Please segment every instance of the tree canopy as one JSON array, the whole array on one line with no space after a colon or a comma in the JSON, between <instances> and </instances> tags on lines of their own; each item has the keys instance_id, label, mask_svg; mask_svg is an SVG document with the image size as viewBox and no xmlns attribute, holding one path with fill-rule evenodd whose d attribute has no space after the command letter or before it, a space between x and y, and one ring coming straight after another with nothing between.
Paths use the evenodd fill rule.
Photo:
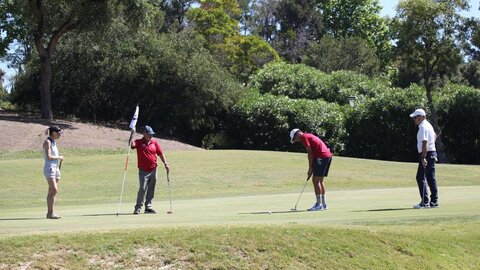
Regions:
<instances>
[{"instance_id":1,"label":"tree canopy","mask_svg":"<svg viewBox=\"0 0 480 270\"><path fill-rule=\"evenodd\" d=\"M392 18L381 17L379 0L129 0L52 0L36 1L5 0L0 2L0 55L18 69L11 94L0 91L3 100L8 100L8 107L38 113L46 119L54 116L78 118L89 121L123 122L128 118L132 107L139 103L142 109L142 120L157 127L161 135L172 136L191 143L208 147L231 147L288 150L297 150L275 134L285 133L294 124L326 138L340 154L363 157L402 160L410 160L415 150L396 153L411 144L410 137L387 150L389 140L399 141L415 130L406 114L416 107L425 107L440 137L446 139L445 152L456 162L475 162L476 156L471 154L466 161L452 147L458 138L453 131L456 126L446 110L475 110L480 84L480 22L478 18L465 18L459 13L469 7L466 0L404 0L399 3L396 16ZM386 136L376 137L370 126L379 121L378 128ZM465 141L475 146L475 132L466 133ZM348 98L357 96L356 106L350 108Z\"/></svg>"}]
</instances>

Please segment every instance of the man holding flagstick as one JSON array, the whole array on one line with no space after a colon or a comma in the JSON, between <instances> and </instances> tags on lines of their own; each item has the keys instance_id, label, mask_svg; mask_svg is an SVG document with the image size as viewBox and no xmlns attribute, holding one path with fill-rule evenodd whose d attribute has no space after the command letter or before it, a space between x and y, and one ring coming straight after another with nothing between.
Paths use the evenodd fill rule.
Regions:
<instances>
[{"instance_id":1,"label":"man holding flagstick","mask_svg":"<svg viewBox=\"0 0 480 270\"><path fill-rule=\"evenodd\" d=\"M170 168L160 146L157 141L153 136L155 133L150 126L145 126L142 131L143 137L134 141L131 141L131 148L137 150L137 155L139 174L139 189L137 195L137 200L134 211L134 214L140 214L144 201L145 203L145 209L144 213L149 214L155 214L156 212L152 207L152 202L154 195L156 182L157 162L157 156L159 156L165 168L168 175Z\"/></svg>"}]
</instances>

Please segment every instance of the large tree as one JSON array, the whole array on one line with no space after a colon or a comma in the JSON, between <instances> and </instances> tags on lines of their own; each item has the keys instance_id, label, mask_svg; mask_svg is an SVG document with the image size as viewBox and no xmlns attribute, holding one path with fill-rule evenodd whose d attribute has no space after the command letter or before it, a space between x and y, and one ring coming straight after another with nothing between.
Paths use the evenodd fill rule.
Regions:
<instances>
[{"instance_id":1,"label":"large tree","mask_svg":"<svg viewBox=\"0 0 480 270\"><path fill-rule=\"evenodd\" d=\"M192 5L196 0L161 0L160 5L161 10L165 12L165 17L164 21L163 30L170 31L179 32L183 30L186 24L186 19L188 11Z\"/></svg>"},{"instance_id":2,"label":"large tree","mask_svg":"<svg viewBox=\"0 0 480 270\"><path fill-rule=\"evenodd\" d=\"M378 58L381 60L384 67L389 63L391 47L390 36L390 31L386 19L380 16L381 7L378 0L326 0L320 2L318 6L323 16L323 22L324 26L322 34L327 34L335 38L356 37L366 40L372 48L374 48Z\"/></svg>"},{"instance_id":3,"label":"large tree","mask_svg":"<svg viewBox=\"0 0 480 270\"><path fill-rule=\"evenodd\" d=\"M367 40L357 37L344 37L334 38L330 36L324 36L319 43L314 43L307 49L303 63L328 73L339 70L349 70L364 74L371 76L379 75L380 71L380 61L376 54L374 49Z\"/></svg>"},{"instance_id":4,"label":"large tree","mask_svg":"<svg viewBox=\"0 0 480 270\"><path fill-rule=\"evenodd\" d=\"M239 6L235 0L202 0L199 7L191 9L188 14L194 29L205 38L207 47L221 65L225 67L241 81L247 83L249 76L254 73L265 64L271 61L279 59L277 52L265 41L254 35L240 35L239 20L242 12Z\"/></svg>"},{"instance_id":5,"label":"large tree","mask_svg":"<svg viewBox=\"0 0 480 270\"><path fill-rule=\"evenodd\" d=\"M18 0L6 0L3 5L7 8L6 13L1 15L2 25L7 25L5 42L2 45L4 48L13 42L31 42L34 46L40 62L40 79L39 88L41 100L41 117L47 119L53 119L51 86L52 70L51 57L62 36L74 30L85 30L102 24L107 21L110 13L108 11L109 1L105 0L53 0L49 1L35 0L22 1ZM34 40L25 40L26 36Z\"/></svg>"},{"instance_id":6,"label":"large tree","mask_svg":"<svg viewBox=\"0 0 480 270\"><path fill-rule=\"evenodd\" d=\"M317 41L319 41L322 28L322 16L317 7L318 0L283 0L278 3L275 14L279 21L276 41L273 45L281 55L291 62L296 63L301 62L306 48L311 44Z\"/></svg>"},{"instance_id":7,"label":"large tree","mask_svg":"<svg viewBox=\"0 0 480 270\"><path fill-rule=\"evenodd\" d=\"M23 72L23 64L27 62L32 57L33 45L33 37L28 25L28 19L23 11L25 5L20 5L20 1L6 0L4 1L0 1L0 57L4 57L5 60L9 62L9 67L18 69L18 73Z\"/></svg>"},{"instance_id":8,"label":"large tree","mask_svg":"<svg viewBox=\"0 0 480 270\"><path fill-rule=\"evenodd\" d=\"M286 59L292 62L304 61L305 49L320 41L325 36L330 36L339 39L355 37L368 41L369 46L374 48L378 58L382 60L382 65L386 66L390 57L391 46L390 41L390 34L387 21L379 15L381 8L378 0L258 0L252 1L250 19L248 23L250 31L257 34L267 41Z\"/></svg>"},{"instance_id":9,"label":"large tree","mask_svg":"<svg viewBox=\"0 0 480 270\"><path fill-rule=\"evenodd\" d=\"M40 94L40 107L41 117L47 119L53 119L51 86L52 72L52 55L63 36L68 33L89 31L93 29L97 30L108 25L114 15L120 13L128 13L131 22L138 22L145 14L155 12L155 6L159 5L158 0L142 1L118 0L31 0L25 1L17 0L2 1L8 9L6 15L0 16L0 25L7 25L6 36L7 43L16 42L32 43L40 63L39 82L38 86ZM28 40L22 40L21 33L26 33ZM22 31L15 31L18 27ZM1 47L6 47L4 42Z\"/></svg>"},{"instance_id":10,"label":"large tree","mask_svg":"<svg viewBox=\"0 0 480 270\"><path fill-rule=\"evenodd\" d=\"M246 20L246 30L259 36L271 44L279 53L284 58L292 62L300 62L303 56L304 50L312 43L319 40L322 27L321 15L317 8L317 4L320 0L255 0L250 2L248 12L248 20Z\"/></svg>"},{"instance_id":11,"label":"large tree","mask_svg":"<svg viewBox=\"0 0 480 270\"><path fill-rule=\"evenodd\" d=\"M406 78L417 78L423 85L426 91L426 96L433 126L438 135L437 142L440 158L446 160L438 122L437 112L433 101L432 94L437 82L456 73L458 66L463 62L458 38L461 33L462 19L458 12L469 7L467 1L461 0L446 0L442 1L424 0L406 0L400 2L397 8L397 14L394 19L396 47L395 52L396 60L399 66L399 73Z\"/></svg>"}]
</instances>

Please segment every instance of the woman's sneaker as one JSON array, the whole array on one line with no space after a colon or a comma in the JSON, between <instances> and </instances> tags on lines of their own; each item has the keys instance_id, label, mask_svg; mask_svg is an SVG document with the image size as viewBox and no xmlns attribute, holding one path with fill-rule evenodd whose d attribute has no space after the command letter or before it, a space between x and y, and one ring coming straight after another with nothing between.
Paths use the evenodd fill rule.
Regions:
<instances>
[{"instance_id":1,"label":"woman's sneaker","mask_svg":"<svg viewBox=\"0 0 480 270\"><path fill-rule=\"evenodd\" d=\"M322 205L316 203L310 208L306 210L308 211L320 211L324 210Z\"/></svg>"},{"instance_id":2,"label":"woman's sneaker","mask_svg":"<svg viewBox=\"0 0 480 270\"><path fill-rule=\"evenodd\" d=\"M48 214L47 212L46 218L49 219L59 219L62 217L54 213L52 214Z\"/></svg>"}]
</instances>

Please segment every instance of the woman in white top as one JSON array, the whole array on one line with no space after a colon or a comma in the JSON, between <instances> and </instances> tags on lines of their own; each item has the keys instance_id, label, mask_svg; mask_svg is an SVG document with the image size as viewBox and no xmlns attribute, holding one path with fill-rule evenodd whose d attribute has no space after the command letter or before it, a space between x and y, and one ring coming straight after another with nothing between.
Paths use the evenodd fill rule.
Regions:
<instances>
[{"instance_id":1,"label":"woman in white top","mask_svg":"<svg viewBox=\"0 0 480 270\"><path fill-rule=\"evenodd\" d=\"M47 139L43 142L43 155L45 162L43 173L48 183L49 187L47 198L47 205L48 209L47 214L47 219L58 219L61 217L54 213L54 206L58 189L58 182L61 177L60 169L60 165L64 158L64 157L60 155L57 147L56 142L60 137L62 133L60 127L56 126L52 126L47 129L46 134L48 135Z\"/></svg>"}]
</instances>

